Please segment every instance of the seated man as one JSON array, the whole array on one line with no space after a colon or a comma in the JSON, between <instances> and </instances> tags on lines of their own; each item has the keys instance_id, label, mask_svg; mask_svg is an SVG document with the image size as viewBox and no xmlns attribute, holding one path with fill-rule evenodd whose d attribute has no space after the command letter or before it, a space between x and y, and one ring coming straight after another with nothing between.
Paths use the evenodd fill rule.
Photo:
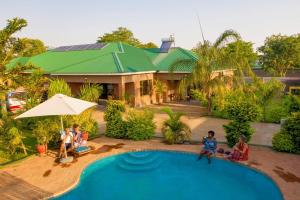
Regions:
<instances>
[{"instance_id":1,"label":"seated man","mask_svg":"<svg viewBox=\"0 0 300 200\"><path fill-rule=\"evenodd\" d=\"M217 142L215 138L214 139L215 132L213 131L209 131L208 133L208 137L203 138L202 143L203 145L204 143L204 148L202 149L198 158L199 161L201 159L203 155L206 155L208 160L209 165L211 162L211 158L215 153L217 146Z\"/></svg>"},{"instance_id":2,"label":"seated man","mask_svg":"<svg viewBox=\"0 0 300 200\"><path fill-rule=\"evenodd\" d=\"M67 152L73 149L74 143L74 139L73 135L70 130L70 128L65 128L65 132L64 130L61 134L61 145L59 154L59 158L63 157L61 156L66 156ZM66 153L65 150L67 151Z\"/></svg>"},{"instance_id":3,"label":"seated man","mask_svg":"<svg viewBox=\"0 0 300 200\"><path fill-rule=\"evenodd\" d=\"M240 135L238 143L233 147L233 152L229 157L230 160L235 161L247 161L248 159L249 147L247 143L246 142L246 137L244 135Z\"/></svg>"}]
</instances>

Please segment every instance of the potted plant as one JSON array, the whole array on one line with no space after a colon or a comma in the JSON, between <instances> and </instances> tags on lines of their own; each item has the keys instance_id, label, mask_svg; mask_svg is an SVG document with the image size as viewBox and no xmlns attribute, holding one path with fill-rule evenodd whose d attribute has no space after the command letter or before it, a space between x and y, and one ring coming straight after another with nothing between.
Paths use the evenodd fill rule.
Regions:
<instances>
[{"instance_id":1,"label":"potted plant","mask_svg":"<svg viewBox=\"0 0 300 200\"><path fill-rule=\"evenodd\" d=\"M34 134L37 140L37 151L40 153L38 154L43 154L47 153L48 143L52 139L55 134L58 134L59 130L59 128L58 123L54 120L46 119L41 121L40 120L37 124L37 127L33 130L33 134Z\"/></svg>"},{"instance_id":2,"label":"potted plant","mask_svg":"<svg viewBox=\"0 0 300 200\"><path fill-rule=\"evenodd\" d=\"M37 142L36 148L38 153L41 155L45 154L47 150L47 135L46 137L47 133L47 129L44 129L43 125L40 124L42 123L39 123L36 129L33 130L33 134L35 135Z\"/></svg>"}]
</instances>

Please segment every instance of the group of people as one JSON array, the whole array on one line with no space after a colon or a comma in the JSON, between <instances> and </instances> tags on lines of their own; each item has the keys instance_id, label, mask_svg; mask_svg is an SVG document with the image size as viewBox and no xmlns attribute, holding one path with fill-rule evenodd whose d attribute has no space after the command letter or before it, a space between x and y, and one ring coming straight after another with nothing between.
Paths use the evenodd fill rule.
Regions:
<instances>
[{"instance_id":1,"label":"group of people","mask_svg":"<svg viewBox=\"0 0 300 200\"><path fill-rule=\"evenodd\" d=\"M233 148L233 152L229 152L225 157L226 158L233 161L244 161L248 160L249 147L247 143L246 142L246 137L243 135L242 134L239 138L238 142L236 144ZM204 145L203 149L202 149L198 158L198 160L202 159L203 155L207 156L208 162L210 165L211 161L211 157L215 155L217 148L217 141L215 137L215 132L211 130L212 131L208 131L208 136L203 138L201 143Z\"/></svg>"},{"instance_id":2,"label":"group of people","mask_svg":"<svg viewBox=\"0 0 300 200\"><path fill-rule=\"evenodd\" d=\"M81 146L86 146L88 137L87 133L81 132L78 124L74 124L72 128L67 127L61 134L61 144L59 154L59 158L60 158L66 155L66 153L72 151L72 150Z\"/></svg>"}]
</instances>

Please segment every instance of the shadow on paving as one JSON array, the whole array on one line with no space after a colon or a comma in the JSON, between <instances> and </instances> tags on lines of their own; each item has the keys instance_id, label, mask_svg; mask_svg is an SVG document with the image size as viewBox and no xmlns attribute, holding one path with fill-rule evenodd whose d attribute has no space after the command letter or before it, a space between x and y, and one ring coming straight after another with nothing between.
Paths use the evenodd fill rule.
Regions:
<instances>
[{"instance_id":1,"label":"shadow on paving","mask_svg":"<svg viewBox=\"0 0 300 200\"><path fill-rule=\"evenodd\" d=\"M43 199L51 196L52 194L37 187L32 185L25 181L10 174L6 172L0 172L0 199L10 200L14 199L23 200L34 200Z\"/></svg>"}]
</instances>

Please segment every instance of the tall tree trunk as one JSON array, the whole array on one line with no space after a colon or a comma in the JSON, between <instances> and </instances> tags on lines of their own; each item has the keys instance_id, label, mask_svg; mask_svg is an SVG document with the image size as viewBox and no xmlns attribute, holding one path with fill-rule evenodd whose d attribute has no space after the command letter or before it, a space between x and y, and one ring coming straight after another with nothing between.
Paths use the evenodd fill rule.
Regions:
<instances>
[{"instance_id":1,"label":"tall tree trunk","mask_svg":"<svg viewBox=\"0 0 300 200\"><path fill-rule=\"evenodd\" d=\"M210 94L209 96L208 94L207 99L208 105L207 103L208 115L211 116L212 114L212 98Z\"/></svg>"}]
</instances>

